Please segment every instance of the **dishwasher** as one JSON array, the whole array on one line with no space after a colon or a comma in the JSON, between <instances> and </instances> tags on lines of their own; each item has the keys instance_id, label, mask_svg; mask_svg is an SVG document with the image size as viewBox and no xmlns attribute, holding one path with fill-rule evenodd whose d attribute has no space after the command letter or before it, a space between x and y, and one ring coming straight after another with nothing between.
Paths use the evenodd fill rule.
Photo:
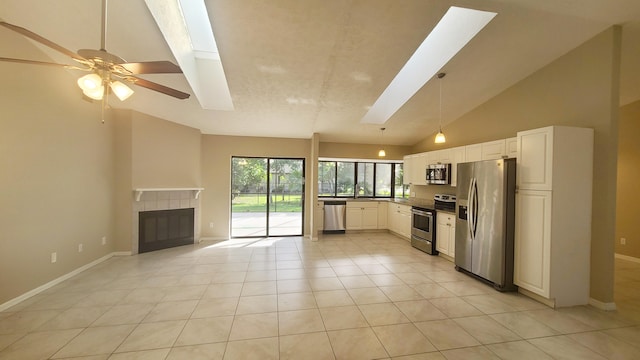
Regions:
<instances>
[{"instance_id":1,"label":"dishwasher","mask_svg":"<svg viewBox=\"0 0 640 360\"><path fill-rule=\"evenodd\" d=\"M346 201L324 201L324 224L323 233L328 234L334 234L345 233L346 226L345 225Z\"/></svg>"}]
</instances>

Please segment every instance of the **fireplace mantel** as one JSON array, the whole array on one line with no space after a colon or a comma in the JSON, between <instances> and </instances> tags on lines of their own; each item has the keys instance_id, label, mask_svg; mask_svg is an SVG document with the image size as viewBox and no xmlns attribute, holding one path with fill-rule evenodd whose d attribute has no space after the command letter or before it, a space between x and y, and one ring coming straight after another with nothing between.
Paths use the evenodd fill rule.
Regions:
<instances>
[{"instance_id":1,"label":"fireplace mantel","mask_svg":"<svg viewBox=\"0 0 640 360\"><path fill-rule=\"evenodd\" d=\"M171 191L192 191L194 199L198 199L201 192L205 188L137 188L134 189L135 197L136 201L139 202L143 193L146 192L150 192Z\"/></svg>"}]
</instances>

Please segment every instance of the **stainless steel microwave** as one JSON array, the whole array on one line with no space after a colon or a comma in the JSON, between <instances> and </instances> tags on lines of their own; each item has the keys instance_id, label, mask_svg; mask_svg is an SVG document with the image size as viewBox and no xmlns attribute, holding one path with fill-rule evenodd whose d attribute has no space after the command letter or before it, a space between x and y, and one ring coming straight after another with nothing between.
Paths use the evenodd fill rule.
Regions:
<instances>
[{"instance_id":1,"label":"stainless steel microwave","mask_svg":"<svg viewBox=\"0 0 640 360\"><path fill-rule=\"evenodd\" d=\"M451 183L451 164L442 164L428 164L426 171L426 184L432 184L447 185Z\"/></svg>"}]
</instances>

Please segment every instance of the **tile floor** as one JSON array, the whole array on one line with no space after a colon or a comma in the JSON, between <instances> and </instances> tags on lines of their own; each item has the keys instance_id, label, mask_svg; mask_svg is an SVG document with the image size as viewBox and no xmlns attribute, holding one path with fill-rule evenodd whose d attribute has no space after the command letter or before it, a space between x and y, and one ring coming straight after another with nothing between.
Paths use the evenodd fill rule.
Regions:
<instances>
[{"instance_id":1,"label":"tile floor","mask_svg":"<svg viewBox=\"0 0 640 360\"><path fill-rule=\"evenodd\" d=\"M640 359L640 264L617 260L616 296L619 311L605 312L587 306L553 310L516 293L503 294L454 270L453 264L439 257L430 256L411 248L408 242L386 233L326 236L316 243L300 238L274 238L199 244L128 257L115 257L0 314L0 359L397 359Z\"/></svg>"}]
</instances>

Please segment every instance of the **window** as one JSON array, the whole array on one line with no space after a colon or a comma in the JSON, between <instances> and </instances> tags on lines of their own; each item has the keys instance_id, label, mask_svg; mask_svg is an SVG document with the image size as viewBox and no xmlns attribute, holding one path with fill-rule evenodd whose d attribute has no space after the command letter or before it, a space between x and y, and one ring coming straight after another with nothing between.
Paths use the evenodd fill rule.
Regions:
<instances>
[{"instance_id":1,"label":"window","mask_svg":"<svg viewBox=\"0 0 640 360\"><path fill-rule=\"evenodd\" d=\"M355 185L355 176L354 171L355 167L355 163L351 162L337 162L337 191L336 196L341 197L353 197Z\"/></svg>"},{"instance_id":2,"label":"window","mask_svg":"<svg viewBox=\"0 0 640 360\"><path fill-rule=\"evenodd\" d=\"M380 163L375 163L375 180L376 178L375 187L375 197L392 197L392 164Z\"/></svg>"},{"instance_id":3,"label":"window","mask_svg":"<svg viewBox=\"0 0 640 360\"><path fill-rule=\"evenodd\" d=\"M394 173L394 196L397 198L409 198L409 185L403 185L403 164L395 164Z\"/></svg>"},{"instance_id":4,"label":"window","mask_svg":"<svg viewBox=\"0 0 640 360\"><path fill-rule=\"evenodd\" d=\"M319 162L318 171L318 196L335 196L336 172L336 162Z\"/></svg>"},{"instance_id":5,"label":"window","mask_svg":"<svg viewBox=\"0 0 640 360\"><path fill-rule=\"evenodd\" d=\"M318 175L319 197L355 197L357 192L357 197L378 197L382 198L399 197L408 197L408 188L402 185L402 163L390 163L347 161L330 161L320 160L318 167Z\"/></svg>"}]
</instances>

